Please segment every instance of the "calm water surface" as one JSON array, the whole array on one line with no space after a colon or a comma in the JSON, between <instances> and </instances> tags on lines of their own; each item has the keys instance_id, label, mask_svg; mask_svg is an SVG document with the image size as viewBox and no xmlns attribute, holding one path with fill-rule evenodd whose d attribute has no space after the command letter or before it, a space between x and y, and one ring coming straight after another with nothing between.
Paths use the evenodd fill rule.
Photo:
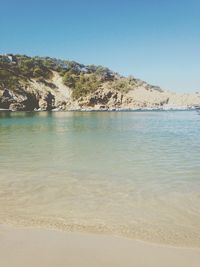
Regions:
<instances>
[{"instance_id":1,"label":"calm water surface","mask_svg":"<svg viewBox=\"0 0 200 267\"><path fill-rule=\"evenodd\" d=\"M9 223L18 225L51 228L119 235L149 241L175 245L200 247L200 116L196 111L178 112L129 112L81 113L77 112L55 113L0 113L0 223Z\"/></svg>"}]
</instances>

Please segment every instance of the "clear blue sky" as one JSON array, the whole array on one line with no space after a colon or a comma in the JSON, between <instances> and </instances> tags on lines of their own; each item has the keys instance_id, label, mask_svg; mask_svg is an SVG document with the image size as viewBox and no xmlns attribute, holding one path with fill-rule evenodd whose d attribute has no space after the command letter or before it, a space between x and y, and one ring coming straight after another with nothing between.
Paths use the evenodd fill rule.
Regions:
<instances>
[{"instance_id":1,"label":"clear blue sky","mask_svg":"<svg viewBox=\"0 0 200 267\"><path fill-rule=\"evenodd\" d=\"M87 64L100 64L126 75L130 74L167 89L179 91L200 91L200 0L89 0L59 0L55 1L47 0L0 0L0 53L18 53L32 55L49 56L74 60Z\"/></svg>"}]
</instances>

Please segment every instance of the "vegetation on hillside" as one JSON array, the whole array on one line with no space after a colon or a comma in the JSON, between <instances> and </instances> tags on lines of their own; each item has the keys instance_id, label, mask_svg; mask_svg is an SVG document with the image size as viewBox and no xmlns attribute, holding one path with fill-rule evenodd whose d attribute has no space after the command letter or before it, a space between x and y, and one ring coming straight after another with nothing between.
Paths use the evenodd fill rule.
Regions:
<instances>
[{"instance_id":1,"label":"vegetation on hillside","mask_svg":"<svg viewBox=\"0 0 200 267\"><path fill-rule=\"evenodd\" d=\"M119 79L114 80L112 84L110 86L114 89L121 92L122 93L126 93L130 90L134 88L137 84L137 80L130 76L130 77L127 78L123 77Z\"/></svg>"},{"instance_id":2,"label":"vegetation on hillside","mask_svg":"<svg viewBox=\"0 0 200 267\"><path fill-rule=\"evenodd\" d=\"M74 99L79 99L77 98L83 97L90 93L94 92L96 90L101 87L102 83L106 82L107 81L112 81L114 80L114 76L109 69L99 66L97 67L92 65L87 67L88 68L83 70L85 71L78 72L78 73L71 70L65 72L63 76L63 80L64 84L73 89L72 94Z\"/></svg>"},{"instance_id":3,"label":"vegetation on hillside","mask_svg":"<svg viewBox=\"0 0 200 267\"><path fill-rule=\"evenodd\" d=\"M0 87L7 88L15 89L18 85L19 87L22 81L24 85L29 80L33 78L39 78L48 79L50 78L52 74L50 69L46 66L42 60L35 58L31 58L26 56L16 55L17 56L10 55L9 57L7 56L0 56Z\"/></svg>"},{"instance_id":4,"label":"vegetation on hillside","mask_svg":"<svg viewBox=\"0 0 200 267\"><path fill-rule=\"evenodd\" d=\"M77 99L90 93L94 91L99 88L101 84L100 79L98 79L97 75L93 74L85 74L81 73L80 75L72 74L70 72L66 72L63 77L63 80L64 84L73 89L72 94L74 99Z\"/></svg>"},{"instance_id":5,"label":"vegetation on hillside","mask_svg":"<svg viewBox=\"0 0 200 267\"><path fill-rule=\"evenodd\" d=\"M107 68L100 66L90 65L86 65L80 64L74 61L62 60L57 59L48 57L29 57L25 55L14 55L11 54L7 55L0 55L0 89L8 88L9 89L15 90L19 87L28 85L31 79L35 79L47 85L52 76L54 71L58 72L63 78L63 83L72 89L72 95L75 100L88 94L93 92L101 87L103 83L107 82L110 86L112 88L125 93L129 91L136 84L136 80L132 78L124 78L113 72Z\"/></svg>"}]
</instances>

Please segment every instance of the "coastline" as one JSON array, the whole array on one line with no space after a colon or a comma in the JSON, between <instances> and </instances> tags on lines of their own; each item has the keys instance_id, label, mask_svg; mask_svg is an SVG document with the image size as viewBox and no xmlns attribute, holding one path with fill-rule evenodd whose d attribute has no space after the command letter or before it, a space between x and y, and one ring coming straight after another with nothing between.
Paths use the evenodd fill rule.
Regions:
<instances>
[{"instance_id":1,"label":"coastline","mask_svg":"<svg viewBox=\"0 0 200 267\"><path fill-rule=\"evenodd\" d=\"M93 108L87 107L89 108L84 108L68 109L64 110L56 108L51 110L40 110L42 109L34 110L29 110L19 111L8 109L1 109L0 107L0 112L141 112L156 111L160 112L165 111L198 111L200 110L200 106L194 106L190 107L164 107L150 108L152 107L146 108L103 108Z\"/></svg>"},{"instance_id":2,"label":"coastline","mask_svg":"<svg viewBox=\"0 0 200 267\"><path fill-rule=\"evenodd\" d=\"M170 247L162 245L152 244L141 241L131 240L124 238L112 236L80 233L75 232L69 233L53 230L17 228L3 225L0 228L0 266L9 267L26 267L24 266L35 267L67 266L86 267L120 267L124 266L151 267L175 267L179 266L184 267L198 267L200 260L200 249Z\"/></svg>"}]
</instances>

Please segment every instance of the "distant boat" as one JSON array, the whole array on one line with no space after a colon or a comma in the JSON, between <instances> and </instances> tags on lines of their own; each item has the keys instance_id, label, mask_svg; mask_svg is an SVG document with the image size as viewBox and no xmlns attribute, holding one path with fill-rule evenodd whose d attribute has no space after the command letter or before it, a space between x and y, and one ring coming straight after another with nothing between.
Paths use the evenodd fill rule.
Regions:
<instances>
[{"instance_id":1,"label":"distant boat","mask_svg":"<svg viewBox=\"0 0 200 267\"><path fill-rule=\"evenodd\" d=\"M200 106L198 105L194 105L196 106L191 107L196 110L200 110Z\"/></svg>"}]
</instances>

